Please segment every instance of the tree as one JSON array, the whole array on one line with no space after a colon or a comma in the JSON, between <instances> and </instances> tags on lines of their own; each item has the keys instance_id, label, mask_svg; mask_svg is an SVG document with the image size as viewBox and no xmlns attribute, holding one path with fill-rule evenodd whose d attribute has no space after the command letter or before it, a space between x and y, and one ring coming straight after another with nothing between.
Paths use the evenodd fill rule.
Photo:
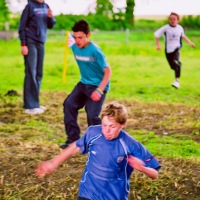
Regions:
<instances>
[{"instance_id":1,"label":"tree","mask_svg":"<svg viewBox=\"0 0 200 200\"><path fill-rule=\"evenodd\" d=\"M122 22L122 20L124 25L125 23L125 27L130 27L131 29L134 25L134 14L135 0L126 0L126 8L116 8L115 6L116 2L116 0L96 0L96 14L101 15L103 15L108 17L112 17L112 18L114 21L119 20ZM115 12L114 9L114 7L115 8Z\"/></svg>"},{"instance_id":2,"label":"tree","mask_svg":"<svg viewBox=\"0 0 200 200\"><path fill-rule=\"evenodd\" d=\"M101 15L108 16L113 15L113 11L112 9L113 7L110 1L108 0L96 0L96 13L97 15Z\"/></svg>"},{"instance_id":3,"label":"tree","mask_svg":"<svg viewBox=\"0 0 200 200\"><path fill-rule=\"evenodd\" d=\"M1 0L0 3L0 11L1 9L0 16L1 22L4 22L8 20L9 16L9 11L7 5L8 1L7 3L7 0Z\"/></svg>"},{"instance_id":4,"label":"tree","mask_svg":"<svg viewBox=\"0 0 200 200\"><path fill-rule=\"evenodd\" d=\"M125 17L126 24L131 27L135 26L134 25L134 16L133 12L134 14L135 0L126 0L127 4L126 8Z\"/></svg>"}]
</instances>

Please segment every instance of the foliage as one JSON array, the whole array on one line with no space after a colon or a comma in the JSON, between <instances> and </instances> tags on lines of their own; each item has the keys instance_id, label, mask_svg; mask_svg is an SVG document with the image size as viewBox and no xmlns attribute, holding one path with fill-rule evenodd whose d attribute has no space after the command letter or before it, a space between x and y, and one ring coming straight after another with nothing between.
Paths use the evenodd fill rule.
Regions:
<instances>
[{"instance_id":1,"label":"foliage","mask_svg":"<svg viewBox=\"0 0 200 200\"><path fill-rule=\"evenodd\" d=\"M4 30L5 26L4 23L8 21L9 17L9 11L7 6L7 2L3 0L1 0L0 3L0 20L1 18L0 23L0 30Z\"/></svg>"},{"instance_id":2,"label":"foliage","mask_svg":"<svg viewBox=\"0 0 200 200\"><path fill-rule=\"evenodd\" d=\"M183 17L181 21L181 25L182 25L186 28L190 28L191 30L191 28L195 29L199 29L200 27L200 15L196 16L187 16Z\"/></svg>"},{"instance_id":3,"label":"foliage","mask_svg":"<svg viewBox=\"0 0 200 200\"><path fill-rule=\"evenodd\" d=\"M82 15L64 15L62 14L58 16L55 16L57 22L56 23L54 30L70 30L74 23L76 21L83 18L89 22L92 31L95 30L105 30L109 31L112 30L124 30L128 28L131 30L136 30L147 31L152 30L152 31L165 24L168 23L167 18L165 19L156 20L152 19L141 19L135 20L134 25L134 27L127 26L127 25L123 19L124 15L119 12L114 14L113 19L110 18L106 16L92 14L86 15L88 16ZM186 29L194 29L198 30L200 26L200 16L185 16L181 19L180 24ZM18 27L20 16L18 15L10 15L9 22L11 31L12 30L16 30ZM4 25L2 22L0 25L0 30L4 30Z\"/></svg>"},{"instance_id":4,"label":"foliage","mask_svg":"<svg viewBox=\"0 0 200 200\"><path fill-rule=\"evenodd\" d=\"M62 15L56 16L56 24L54 30L71 30L72 25L73 27L74 22L80 19L84 19L89 22L91 30L96 30L94 29L103 30L118 30L123 29L124 25L122 20L118 19L119 20L115 20L114 24L112 20L106 16L102 15L98 15L90 14L88 16L82 15Z\"/></svg>"},{"instance_id":5,"label":"foliage","mask_svg":"<svg viewBox=\"0 0 200 200\"><path fill-rule=\"evenodd\" d=\"M134 14L133 16L135 4L135 0L127 0L127 5L125 15L125 20L128 27L131 28L134 26Z\"/></svg>"},{"instance_id":6,"label":"foliage","mask_svg":"<svg viewBox=\"0 0 200 200\"><path fill-rule=\"evenodd\" d=\"M113 15L113 11L112 9L113 7L110 1L108 0L96 0L96 14L98 15L105 16L109 17L107 16L111 16Z\"/></svg>"}]
</instances>

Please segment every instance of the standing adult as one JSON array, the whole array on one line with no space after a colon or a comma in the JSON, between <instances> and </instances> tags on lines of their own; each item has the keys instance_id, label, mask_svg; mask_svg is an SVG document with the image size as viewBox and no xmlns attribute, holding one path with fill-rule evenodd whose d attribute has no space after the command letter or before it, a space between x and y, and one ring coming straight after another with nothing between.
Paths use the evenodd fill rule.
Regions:
<instances>
[{"instance_id":1,"label":"standing adult","mask_svg":"<svg viewBox=\"0 0 200 200\"><path fill-rule=\"evenodd\" d=\"M189 38L185 35L183 27L179 24L178 25L179 21L180 18L178 14L173 12L169 15L169 24L167 24L158 29L154 34L155 38L156 46L157 50L161 49L159 41L159 39L163 34L165 37L165 52L167 60L172 70L174 70L175 74L175 80L172 84L172 86L178 89L180 86L179 80L181 75L181 63L179 59L180 57L180 49L182 45L182 39L186 41L191 47L195 47L195 44L189 40Z\"/></svg>"},{"instance_id":2,"label":"standing adult","mask_svg":"<svg viewBox=\"0 0 200 200\"><path fill-rule=\"evenodd\" d=\"M41 82L43 74L43 65L45 49L45 45L47 34L47 29L51 29L55 26L56 21L52 13L52 11L46 3L42 0L29 0L28 3L22 13L18 30L21 43L21 52L24 57L25 67L24 92L23 96L25 113L30 114L39 114L43 113L46 108L40 105L39 97Z\"/></svg>"},{"instance_id":3,"label":"standing adult","mask_svg":"<svg viewBox=\"0 0 200 200\"><path fill-rule=\"evenodd\" d=\"M109 82L111 74L111 70L109 66L101 49L95 44L89 40L91 34L89 24L83 19L76 22L72 28L74 36L75 42L71 47L74 54L74 56L79 68L81 76L80 81L75 87L71 93L64 102L64 119L65 129L67 136L66 142L60 145L60 148L64 149L70 144L80 138L80 129L77 120L78 114L78 110L84 107L87 115L87 120L88 126L92 125L96 125L101 123L101 119L99 117L104 100L105 100L106 94L109 89Z\"/></svg>"}]
</instances>

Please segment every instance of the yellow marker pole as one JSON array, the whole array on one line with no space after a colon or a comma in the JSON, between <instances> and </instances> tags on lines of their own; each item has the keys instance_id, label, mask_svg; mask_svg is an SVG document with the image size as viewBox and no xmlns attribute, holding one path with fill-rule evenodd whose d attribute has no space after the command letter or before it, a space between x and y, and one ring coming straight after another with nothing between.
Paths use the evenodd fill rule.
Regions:
<instances>
[{"instance_id":1,"label":"yellow marker pole","mask_svg":"<svg viewBox=\"0 0 200 200\"><path fill-rule=\"evenodd\" d=\"M63 66L62 81L64 83L66 83L66 77L67 69L68 55L68 41L69 31L66 31L66 40L64 54L64 62Z\"/></svg>"}]
</instances>

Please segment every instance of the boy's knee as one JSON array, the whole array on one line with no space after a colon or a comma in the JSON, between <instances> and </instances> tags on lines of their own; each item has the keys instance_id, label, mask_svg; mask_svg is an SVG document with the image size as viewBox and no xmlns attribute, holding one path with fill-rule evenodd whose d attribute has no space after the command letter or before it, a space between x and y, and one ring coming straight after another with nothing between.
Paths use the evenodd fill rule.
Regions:
<instances>
[{"instance_id":1,"label":"boy's knee","mask_svg":"<svg viewBox=\"0 0 200 200\"><path fill-rule=\"evenodd\" d=\"M170 64L170 67L175 70L176 70L181 67L181 62L177 60L173 60Z\"/></svg>"},{"instance_id":2,"label":"boy's knee","mask_svg":"<svg viewBox=\"0 0 200 200\"><path fill-rule=\"evenodd\" d=\"M64 101L63 106L63 111L65 112L69 110L71 110L72 106L72 105L69 100L68 98Z\"/></svg>"},{"instance_id":3,"label":"boy's knee","mask_svg":"<svg viewBox=\"0 0 200 200\"><path fill-rule=\"evenodd\" d=\"M178 60L174 60L175 65L179 67L181 67L182 63Z\"/></svg>"}]
</instances>

